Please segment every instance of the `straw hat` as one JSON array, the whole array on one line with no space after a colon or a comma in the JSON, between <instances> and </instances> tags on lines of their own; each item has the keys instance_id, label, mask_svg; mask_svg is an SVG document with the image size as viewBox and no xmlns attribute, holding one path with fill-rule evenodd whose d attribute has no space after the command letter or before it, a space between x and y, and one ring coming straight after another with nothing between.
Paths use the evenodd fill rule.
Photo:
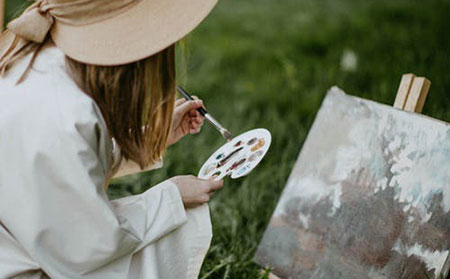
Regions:
<instances>
[{"instance_id":1,"label":"straw hat","mask_svg":"<svg viewBox=\"0 0 450 279\"><path fill-rule=\"evenodd\" d=\"M116 65L130 63L152 55L160 51L179 40L195 28L211 11L218 0L35 0L34 4L29 7L22 15L8 24L8 30L0 41L7 46L0 56L0 72L4 73L11 63L23 56L27 49L33 49L38 45L43 43L49 34L55 43L67 56L84 63L100 65Z\"/></svg>"},{"instance_id":2,"label":"straw hat","mask_svg":"<svg viewBox=\"0 0 450 279\"><path fill-rule=\"evenodd\" d=\"M133 62L149 56L156 53L181 39L195 28L210 12L218 0L141 0L141 1L119 14L111 18L91 24L78 26L70 25L56 20L50 32L55 43L65 54L74 59L86 63L104 65L115 65Z\"/></svg>"}]
</instances>

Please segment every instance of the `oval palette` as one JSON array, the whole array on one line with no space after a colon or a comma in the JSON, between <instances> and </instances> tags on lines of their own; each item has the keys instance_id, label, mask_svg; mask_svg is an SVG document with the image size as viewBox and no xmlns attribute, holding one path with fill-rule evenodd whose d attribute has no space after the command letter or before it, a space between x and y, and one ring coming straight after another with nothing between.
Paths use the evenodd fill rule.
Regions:
<instances>
[{"instance_id":1,"label":"oval palette","mask_svg":"<svg viewBox=\"0 0 450 279\"><path fill-rule=\"evenodd\" d=\"M271 135L269 131L265 129L260 128L258 129L251 130L233 138L233 139L222 146L210 156L200 169L198 177L204 179L209 179L214 175L218 175L217 179L221 179L226 176L230 175L232 179L238 178L249 174L259 163L265 155L269 148L271 143Z\"/></svg>"}]
</instances>

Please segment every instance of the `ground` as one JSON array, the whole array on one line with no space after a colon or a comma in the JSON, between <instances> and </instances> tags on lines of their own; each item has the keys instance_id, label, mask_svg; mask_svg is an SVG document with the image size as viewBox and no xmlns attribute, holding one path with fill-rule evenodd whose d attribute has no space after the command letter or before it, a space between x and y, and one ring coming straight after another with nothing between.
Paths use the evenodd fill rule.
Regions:
<instances>
[{"instance_id":1,"label":"ground","mask_svg":"<svg viewBox=\"0 0 450 279\"><path fill-rule=\"evenodd\" d=\"M402 74L411 72L428 77L433 82L422 114L450 122L450 22L447 17L450 12L450 0L286 0L282 1L256 0L221 0L216 8L202 25L184 41L184 50L179 47L179 82L204 100L209 111L236 135L253 128L266 127L273 135L272 146L263 162L247 177L236 180L225 179L225 188L218 192L210 203L214 234L211 247L202 269L201 279L248 279L266 278L260 271L260 267L252 262L252 258L317 111L326 92L332 85L337 85L350 94L392 105ZM115 180L109 193L112 198L143 192L152 185L175 175L196 174L202 164L215 149L224 143L219 134L206 123L203 130L199 135L188 137L169 149L165 157L165 167L160 170ZM18 1L9 0L8 14L12 11Z\"/></svg>"},{"instance_id":2,"label":"ground","mask_svg":"<svg viewBox=\"0 0 450 279\"><path fill-rule=\"evenodd\" d=\"M414 1L288 0L280 1L258 0L222 0L211 15L185 42L185 63L181 63L179 81L189 90L198 94L205 102L209 111L235 134L259 127L269 128L273 136L272 146L262 164L247 177L236 180L225 179L225 188L217 193L210 203L214 232L212 245L202 269L200 279L217 279L264 278L258 266L252 262L252 258L325 93L332 85L337 85L348 93L387 104L393 104L402 73L412 72L430 78L432 85L422 114L450 122L450 22L446 18L450 10L450 1ZM174 175L195 174L211 153L225 141L206 123L201 134L188 137L169 149L165 158L165 167L161 170L117 181L115 186L123 192L139 193L154 184Z\"/></svg>"}]
</instances>

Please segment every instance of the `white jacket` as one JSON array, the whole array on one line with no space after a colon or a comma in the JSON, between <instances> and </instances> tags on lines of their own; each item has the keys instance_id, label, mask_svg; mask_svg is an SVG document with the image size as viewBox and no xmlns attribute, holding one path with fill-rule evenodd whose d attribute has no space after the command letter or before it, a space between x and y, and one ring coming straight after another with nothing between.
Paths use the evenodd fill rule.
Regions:
<instances>
[{"instance_id":1,"label":"white jacket","mask_svg":"<svg viewBox=\"0 0 450 279\"><path fill-rule=\"evenodd\" d=\"M95 102L80 90L66 72L64 54L55 46L49 45L42 50L25 81L16 86L16 82L28 63L30 56L26 57L10 70L5 78L0 78L0 278L111 279L192 279L197 277L212 236L209 213L207 205L185 212L178 189L171 181L165 181L141 194L112 201L108 200L104 187L106 176L112 162L112 144L105 123Z\"/></svg>"}]
</instances>

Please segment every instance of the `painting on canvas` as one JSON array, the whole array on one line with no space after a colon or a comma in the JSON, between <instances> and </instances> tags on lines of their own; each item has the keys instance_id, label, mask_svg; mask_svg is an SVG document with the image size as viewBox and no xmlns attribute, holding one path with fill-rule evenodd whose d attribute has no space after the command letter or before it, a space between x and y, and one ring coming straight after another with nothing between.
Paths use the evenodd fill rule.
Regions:
<instances>
[{"instance_id":1,"label":"painting on canvas","mask_svg":"<svg viewBox=\"0 0 450 279\"><path fill-rule=\"evenodd\" d=\"M448 272L447 260L450 247L450 125L441 121L347 95L334 86L327 95L306 140L255 256L255 261L263 266L272 268L272 272L282 278L312 278L378 279L399 278L407 279L420 278L439 278Z\"/></svg>"}]
</instances>

